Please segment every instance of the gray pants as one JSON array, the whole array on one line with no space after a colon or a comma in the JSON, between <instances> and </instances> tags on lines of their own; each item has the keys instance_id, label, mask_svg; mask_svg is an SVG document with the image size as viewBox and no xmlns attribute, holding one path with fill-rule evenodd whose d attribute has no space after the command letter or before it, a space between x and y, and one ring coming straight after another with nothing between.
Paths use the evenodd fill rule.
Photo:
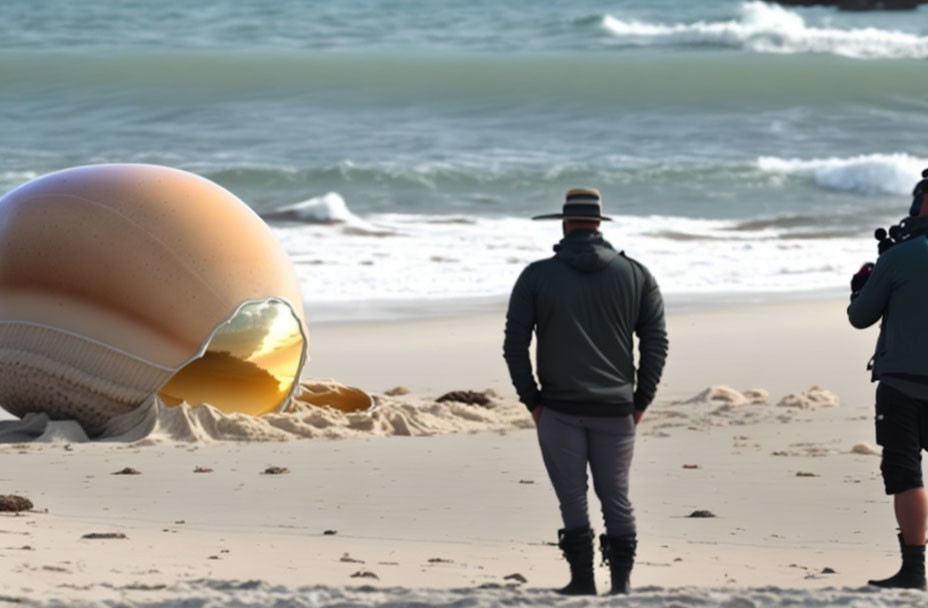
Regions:
<instances>
[{"instance_id":1,"label":"gray pants","mask_svg":"<svg viewBox=\"0 0 928 608\"><path fill-rule=\"evenodd\" d=\"M628 538L636 536L635 521L632 506L628 498L629 470L634 450L635 424L631 414L618 417L583 417L563 414L546 408L542 412L537 429L539 441L545 465L559 502L565 529L590 528L587 498L587 463L591 468L595 492L601 502L606 531L609 536Z\"/></svg>"}]
</instances>

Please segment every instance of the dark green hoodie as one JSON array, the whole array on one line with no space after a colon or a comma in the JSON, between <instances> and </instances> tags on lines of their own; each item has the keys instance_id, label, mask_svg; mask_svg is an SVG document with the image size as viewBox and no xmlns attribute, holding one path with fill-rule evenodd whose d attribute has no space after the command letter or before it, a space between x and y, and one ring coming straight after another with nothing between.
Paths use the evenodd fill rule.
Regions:
<instances>
[{"instance_id":1,"label":"dark green hoodie","mask_svg":"<svg viewBox=\"0 0 928 608\"><path fill-rule=\"evenodd\" d=\"M868 280L847 310L850 322L856 328L866 328L881 320L881 326L873 361L873 380L882 380L916 399L928 399L928 325L924 322L928 309L928 237L915 236L908 240L894 246L880 256Z\"/></svg>"},{"instance_id":2,"label":"dark green hoodie","mask_svg":"<svg viewBox=\"0 0 928 608\"><path fill-rule=\"evenodd\" d=\"M522 402L531 410L540 405L570 414L594 416L617 416L645 409L653 399L666 359L668 344L665 328L662 298L656 282L644 266L618 252L595 231L574 230L555 246L556 256L529 264L516 282L509 302L503 351L512 380ZM536 383L528 351L533 329L537 339L536 351L540 389ZM633 333L639 337L640 365L636 375L633 350Z\"/></svg>"}]
</instances>

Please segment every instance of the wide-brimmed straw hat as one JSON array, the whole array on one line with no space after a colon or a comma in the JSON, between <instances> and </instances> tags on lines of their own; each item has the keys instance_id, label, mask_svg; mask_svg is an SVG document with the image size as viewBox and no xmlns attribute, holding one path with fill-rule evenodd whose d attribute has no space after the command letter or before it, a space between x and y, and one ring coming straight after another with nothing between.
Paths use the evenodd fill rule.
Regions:
<instances>
[{"instance_id":1,"label":"wide-brimmed straw hat","mask_svg":"<svg viewBox=\"0 0 928 608\"><path fill-rule=\"evenodd\" d=\"M561 213L548 214L533 216L532 220L549 219L564 219L598 221L611 221L611 218L602 215L602 204L600 192L596 189L576 188L567 191Z\"/></svg>"}]
</instances>

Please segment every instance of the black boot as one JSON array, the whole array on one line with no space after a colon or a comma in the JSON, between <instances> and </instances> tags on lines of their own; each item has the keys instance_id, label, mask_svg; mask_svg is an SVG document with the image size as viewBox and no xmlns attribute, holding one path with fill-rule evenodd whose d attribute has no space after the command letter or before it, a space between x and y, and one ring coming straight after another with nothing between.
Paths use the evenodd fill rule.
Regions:
<instances>
[{"instance_id":1,"label":"black boot","mask_svg":"<svg viewBox=\"0 0 928 608\"><path fill-rule=\"evenodd\" d=\"M569 530L564 529L558 530L558 545L569 564L571 575L571 579L568 585L556 591L565 595L596 595L593 566L594 562L593 532L590 528Z\"/></svg>"},{"instance_id":2,"label":"black boot","mask_svg":"<svg viewBox=\"0 0 928 608\"><path fill-rule=\"evenodd\" d=\"M609 566L611 579L611 587L610 594L628 594L630 590L630 576L634 563L637 545L636 537L622 538L603 535L600 538L600 547L602 552L603 562Z\"/></svg>"},{"instance_id":3,"label":"black boot","mask_svg":"<svg viewBox=\"0 0 928 608\"><path fill-rule=\"evenodd\" d=\"M898 535L902 557L902 566L897 574L889 578L881 580L870 580L868 584L884 588L926 589L925 560L925 545L910 546L905 544L902 533Z\"/></svg>"}]
</instances>

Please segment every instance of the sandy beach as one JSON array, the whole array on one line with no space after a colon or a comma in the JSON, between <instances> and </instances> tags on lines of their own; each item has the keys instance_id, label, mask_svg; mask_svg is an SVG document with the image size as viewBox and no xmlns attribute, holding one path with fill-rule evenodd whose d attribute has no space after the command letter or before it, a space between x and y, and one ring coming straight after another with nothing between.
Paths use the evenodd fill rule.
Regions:
<instances>
[{"instance_id":1,"label":"sandy beach","mask_svg":"<svg viewBox=\"0 0 928 608\"><path fill-rule=\"evenodd\" d=\"M554 542L559 522L555 498L546 478L528 415L517 409L500 352L501 314L417 321L319 325L312 330L312 359L306 375L335 378L381 397L386 412L404 402L410 419L446 390L494 390L491 407L446 403L448 419L472 417L470 425L430 426L418 437L397 436L397 427L370 425L368 434L354 430L344 439L311 438L282 441L149 440L131 443L25 443L1 445L0 491L27 496L36 506L31 512L0 515L0 601L37 605L190 602L194 605L266 605L279 601L300 605L329 604L571 603L547 591L567 576ZM692 605L738 601L740 605L921 605L921 594L872 591L862 587L867 578L895 567L894 524L872 448L872 389L864 369L876 331L857 332L846 324L843 301L834 298L670 310L671 355L661 391L640 429L631 484L641 540L631 605ZM390 399L381 394L401 384L411 394ZM84 538L89 534L122 534L125 538ZM288 469L284 474L264 474L271 465ZM140 474L112 475L128 466ZM715 517L688 517L701 509ZM606 570L596 574L605 586Z\"/></svg>"},{"instance_id":2,"label":"sandy beach","mask_svg":"<svg viewBox=\"0 0 928 608\"><path fill-rule=\"evenodd\" d=\"M896 573L900 561L891 498L884 495L868 364L879 330L855 331L847 321L848 281L861 264L878 256L875 228L891 230L909 211L928 162L928 2L912 10L839 10L836 5L761 0L674 0L297 2L4 0L0 5L0 398L0 501L0 606L369 606L625 605L650 607L923 606L925 594L871 589L864 583ZM596 188L604 238L653 273L667 304L670 356L655 400L639 426L630 485L640 539L629 598L564 598L552 592L568 582L568 566L555 543L561 520L529 412L517 401L501 351L507 298L525 267L551 255L564 226L532 219L557 213L576 188ZM597 498L590 496L594 532L604 532ZM599 590L608 589L608 570L596 564Z\"/></svg>"}]
</instances>

